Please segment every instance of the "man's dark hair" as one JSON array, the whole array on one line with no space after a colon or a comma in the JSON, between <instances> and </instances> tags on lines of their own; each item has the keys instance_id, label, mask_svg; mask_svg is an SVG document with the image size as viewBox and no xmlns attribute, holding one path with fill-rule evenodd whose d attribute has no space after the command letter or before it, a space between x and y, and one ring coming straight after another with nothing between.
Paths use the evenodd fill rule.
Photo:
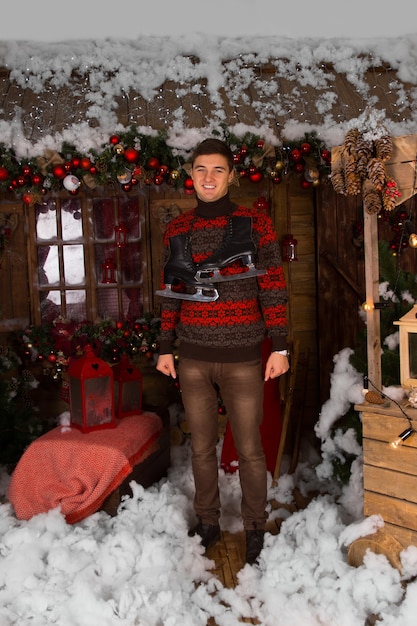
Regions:
<instances>
[{"instance_id":1,"label":"man's dark hair","mask_svg":"<svg viewBox=\"0 0 417 626\"><path fill-rule=\"evenodd\" d=\"M191 165L193 165L195 160L198 156L204 155L219 154L225 157L228 163L229 169L231 172L234 167L234 158L233 153L227 143L223 141L216 138L209 138L204 140L197 146L192 154L191 159Z\"/></svg>"}]
</instances>

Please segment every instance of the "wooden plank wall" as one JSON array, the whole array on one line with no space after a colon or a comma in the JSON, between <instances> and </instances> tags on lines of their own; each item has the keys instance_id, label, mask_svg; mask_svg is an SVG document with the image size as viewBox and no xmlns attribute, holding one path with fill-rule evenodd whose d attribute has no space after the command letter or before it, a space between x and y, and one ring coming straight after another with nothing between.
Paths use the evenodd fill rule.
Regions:
<instances>
[{"instance_id":1,"label":"wooden plank wall","mask_svg":"<svg viewBox=\"0 0 417 626\"><path fill-rule=\"evenodd\" d=\"M392 403L386 407L366 405L362 413L363 429L364 480L364 515L381 515L384 520L386 530L405 547L410 544L417 545L417 436L414 434L401 445L396 448L390 445L408 426L408 420ZM415 429L417 426L417 409L406 409Z\"/></svg>"}]
</instances>

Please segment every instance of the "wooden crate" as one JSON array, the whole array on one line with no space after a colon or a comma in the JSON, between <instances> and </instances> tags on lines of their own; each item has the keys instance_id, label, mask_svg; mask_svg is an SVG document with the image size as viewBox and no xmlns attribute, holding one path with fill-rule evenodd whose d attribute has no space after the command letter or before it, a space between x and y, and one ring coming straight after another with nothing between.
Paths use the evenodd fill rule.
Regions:
<instances>
[{"instance_id":1,"label":"wooden crate","mask_svg":"<svg viewBox=\"0 0 417 626\"><path fill-rule=\"evenodd\" d=\"M417 546L417 433L408 438L403 444L395 448L391 444L410 424L401 409L391 402L387 402L383 405L374 405L366 403L354 407L362 413L363 427L364 516L368 516L376 514L381 515L385 523L385 532L395 539L404 548L412 544ZM417 429L417 410L403 405L404 411L410 419L413 427Z\"/></svg>"}]
</instances>

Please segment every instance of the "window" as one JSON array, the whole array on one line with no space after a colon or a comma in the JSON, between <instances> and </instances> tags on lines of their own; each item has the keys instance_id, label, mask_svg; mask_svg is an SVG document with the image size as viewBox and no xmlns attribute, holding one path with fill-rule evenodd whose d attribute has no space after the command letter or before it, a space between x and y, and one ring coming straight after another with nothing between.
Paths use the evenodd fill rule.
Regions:
<instances>
[{"instance_id":1,"label":"window","mask_svg":"<svg viewBox=\"0 0 417 626\"><path fill-rule=\"evenodd\" d=\"M33 278L32 285L33 318L37 324L51 321L59 316L77 321L112 318L117 319L134 318L142 315L144 302L150 296L143 270L146 266L148 257L145 214L146 206L143 196L112 196L88 198L81 195L59 198L49 198L29 209L30 231L35 234L34 240L29 242L30 252L30 274ZM122 235L118 240L118 231Z\"/></svg>"}]
</instances>

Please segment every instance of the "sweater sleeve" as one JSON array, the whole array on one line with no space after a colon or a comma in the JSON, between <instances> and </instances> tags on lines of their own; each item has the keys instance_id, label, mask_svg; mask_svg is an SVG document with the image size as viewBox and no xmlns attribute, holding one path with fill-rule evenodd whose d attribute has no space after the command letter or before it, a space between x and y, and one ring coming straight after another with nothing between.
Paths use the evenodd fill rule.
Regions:
<instances>
[{"instance_id":1,"label":"sweater sleeve","mask_svg":"<svg viewBox=\"0 0 417 626\"><path fill-rule=\"evenodd\" d=\"M181 300L162 296L159 296L161 301L160 320L160 332L157 340L158 344L158 350L159 354L169 354L173 352L173 345L176 339L176 327L180 318L181 304ZM163 243L163 248L160 275L160 284L162 291L165 287L164 278L164 268L169 256L169 238L173 233L173 225L172 221L164 234Z\"/></svg>"},{"instance_id":2,"label":"sweater sleeve","mask_svg":"<svg viewBox=\"0 0 417 626\"><path fill-rule=\"evenodd\" d=\"M259 292L259 300L267 333L272 340L272 350L281 350L286 348L288 330L286 313L288 296L284 271L277 234L271 218L263 213L259 213L253 219L253 234L258 248L257 253L257 268L267 270L266 274L258 278Z\"/></svg>"}]
</instances>

